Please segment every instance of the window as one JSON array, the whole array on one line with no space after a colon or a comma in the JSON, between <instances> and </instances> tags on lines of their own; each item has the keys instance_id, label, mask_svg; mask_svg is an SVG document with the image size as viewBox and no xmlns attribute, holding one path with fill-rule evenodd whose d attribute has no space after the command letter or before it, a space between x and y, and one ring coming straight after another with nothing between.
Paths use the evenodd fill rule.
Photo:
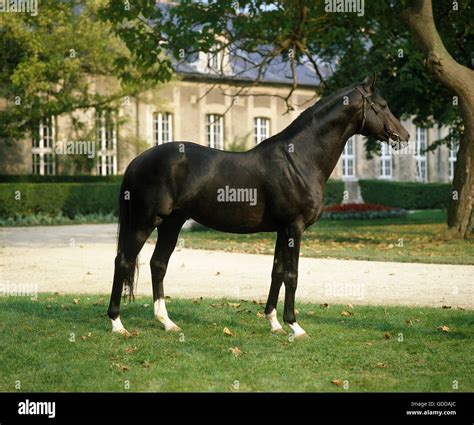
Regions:
<instances>
[{"instance_id":1,"label":"window","mask_svg":"<svg viewBox=\"0 0 474 425\"><path fill-rule=\"evenodd\" d=\"M172 139L172 114L168 113L163 113L159 112L153 114L153 137L155 145L159 145L170 142Z\"/></svg>"},{"instance_id":2,"label":"window","mask_svg":"<svg viewBox=\"0 0 474 425\"><path fill-rule=\"evenodd\" d=\"M459 148L458 144L456 144L452 141L451 141L449 146L448 165L448 174L449 180L453 180L454 176L454 172L457 154Z\"/></svg>"},{"instance_id":3,"label":"window","mask_svg":"<svg viewBox=\"0 0 474 425\"><path fill-rule=\"evenodd\" d=\"M48 117L39 124L38 131L33 135L32 146L32 173L40 175L51 175L55 174L55 166L54 143L55 134L54 127L54 120L52 117Z\"/></svg>"},{"instance_id":4,"label":"window","mask_svg":"<svg viewBox=\"0 0 474 425\"><path fill-rule=\"evenodd\" d=\"M268 118L258 117L254 119L254 138L255 144L258 144L269 137L270 137L270 121Z\"/></svg>"},{"instance_id":5,"label":"window","mask_svg":"<svg viewBox=\"0 0 474 425\"><path fill-rule=\"evenodd\" d=\"M98 175L102 176L116 174L117 172L117 146L116 129L113 115L111 111L96 111L96 138L98 147L97 168Z\"/></svg>"},{"instance_id":6,"label":"window","mask_svg":"<svg viewBox=\"0 0 474 425\"><path fill-rule=\"evenodd\" d=\"M391 146L386 143L382 143L381 147L380 166L380 178L392 179L392 150Z\"/></svg>"},{"instance_id":7,"label":"window","mask_svg":"<svg viewBox=\"0 0 474 425\"><path fill-rule=\"evenodd\" d=\"M206 134L207 142L209 147L224 150L224 131L223 133L224 125L223 115L212 114L208 114L206 117Z\"/></svg>"},{"instance_id":8,"label":"window","mask_svg":"<svg viewBox=\"0 0 474 425\"><path fill-rule=\"evenodd\" d=\"M342 174L343 178L349 179L351 178L355 178L355 137L353 136L348 139L344 148L342 156Z\"/></svg>"},{"instance_id":9,"label":"window","mask_svg":"<svg viewBox=\"0 0 474 425\"><path fill-rule=\"evenodd\" d=\"M426 129L417 127L416 130L416 150L415 154L416 168L416 177L418 181L427 182L427 157L425 151L427 147L427 134Z\"/></svg>"},{"instance_id":10,"label":"window","mask_svg":"<svg viewBox=\"0 0 474 425\"><path fill-rule=\"evenodd\" d=\"M223 61L224 53L223 44L217 41L212 47L210 51L207 55L207 64L208 68L214 71L222 71L223 65Z\"/></svg>"}]
</instances>

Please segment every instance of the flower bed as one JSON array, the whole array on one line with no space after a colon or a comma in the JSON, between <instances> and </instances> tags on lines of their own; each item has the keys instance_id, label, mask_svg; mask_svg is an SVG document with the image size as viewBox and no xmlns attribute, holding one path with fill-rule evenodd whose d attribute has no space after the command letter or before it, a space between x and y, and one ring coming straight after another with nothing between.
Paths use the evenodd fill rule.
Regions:
<instances>
[{"instance_id":1,"label":"flower bed","mask_svg":"<svg viewBox=\"0 0 474 425\"><path fill-rule=\"evenodd\" d=\"M354 219L370 219L393 218L399 218L404 217L408 214L406 210L399 208L388 207L383 205L362 203L364 204L341 204L331 205L324 208L322 216L323 219L339 220Z\"/></svg>"}]
</instances>

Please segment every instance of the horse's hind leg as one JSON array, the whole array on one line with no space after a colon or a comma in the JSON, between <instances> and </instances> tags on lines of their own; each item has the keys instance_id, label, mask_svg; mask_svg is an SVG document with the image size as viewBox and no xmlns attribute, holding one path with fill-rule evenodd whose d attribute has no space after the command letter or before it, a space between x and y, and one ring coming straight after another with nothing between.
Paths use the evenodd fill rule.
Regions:
<instances>
[{"instance_id":1,"label":"horse's hind leg","mask_svg":"<svg viewBox=\"0 0 474 425\"><path fill-rule=\"evenodd\" d=\"M166 331L180 331L181 329L169 318L165 303L163 281L166 272L169 259L175 248L178 238L179 233L186 219L174 214L165 219L158 229L158 238L154 252L150 261L153 291L154 309L154 313L156 318L163 326Z\"/></svg>"},{"instance_id":2,"label":"horse's hind leg","mask_svg":"<svg viewBox=\"0 0 474 425\"><path fill-rule=\"evenodd\" d=\"M130 232L130 236L119 251L115 259L115 266L112 291L108 311L108 315L112 322L112 332L117 332L128 336L128 332L124 327L120 319L120 305L124 283L127 279L129 284L133 284L134 274L138 254L151 233L152 229L138 230Z\"/></svg>"}]
</instances>

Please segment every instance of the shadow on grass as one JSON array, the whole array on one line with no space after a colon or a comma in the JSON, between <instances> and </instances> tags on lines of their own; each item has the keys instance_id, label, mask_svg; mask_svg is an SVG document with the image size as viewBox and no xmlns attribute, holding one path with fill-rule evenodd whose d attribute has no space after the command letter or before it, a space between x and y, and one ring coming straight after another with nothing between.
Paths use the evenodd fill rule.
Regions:
<instances>
[{"instance_id":1,"label":"shadow on grass","mask_svg":"<svg viewBox=\"0 0 474 425\"><path fill-rule=\"evenodd\" d=\"M390 332L395 339L399 332L421 338L444 337L449 340L457 339L462 340L471 339L472 335L456 328L473 329L474 315L470 312L454 310L429 309L420 317L420 308L406 308L396 307L392 309L379 307L356 307L354 316L343 318L339 316L339 306L334 306L332 310L319 313L315 316L309 316L303 313L299 318L304 326L322 326L342 331L349 329L353 331L375 331L383 337L384 332ZM0 301L2 313L5 320L5 315L11 316L12 323L18 321L19 315L29 319L60 321L64 325L79 325L93 331L110 331L110 323L106 313L107 305L92 303L65 305L66 300L50 301L45 300L33 301L22 299L10 299ZM226 300L215 300L193 304L187 300L173 299L169 304L168 310L173 320L184 328L194 327L229 326L241 328L263 323L264 319L256 317L257 311L262 311L262 307L246 301L241 301L241 310L225 306ZM129 330L136 329L147 330L160 328L160 324L154 318L152 305L144 309L142 301L137 303L124 305L121 311L121 316ZM409 327L404 321L416 317L420 320ZM451 332L442 332L435 328L447 324ZM211 304L221 305L213 308Z\"/></svg>"}]
</instances>

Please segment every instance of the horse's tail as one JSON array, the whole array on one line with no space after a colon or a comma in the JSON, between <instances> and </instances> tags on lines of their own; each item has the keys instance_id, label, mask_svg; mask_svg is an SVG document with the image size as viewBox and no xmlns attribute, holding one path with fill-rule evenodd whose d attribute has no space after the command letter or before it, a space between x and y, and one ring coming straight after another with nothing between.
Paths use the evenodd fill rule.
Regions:
<instances>
[{"instance_id":1,"label":"horse's tail","mask_svg":"<svg viewBox=\"0 0 474 425\"><path fill-rule=\"evenodd\" d=\"M126 267L122 268L124 274L123 279L123 283L125 288L124 297L128 297L129 301L133 301L136 284L136 277L138 277L138 257L134 252L130 252L130 248L134 246L135 230L135 219L131 202L131 192L127 182L127 173L125 173L121 186L119 196L118 232L117 255L117 261L125 262Z\"/></svg>"}]
</instances>

